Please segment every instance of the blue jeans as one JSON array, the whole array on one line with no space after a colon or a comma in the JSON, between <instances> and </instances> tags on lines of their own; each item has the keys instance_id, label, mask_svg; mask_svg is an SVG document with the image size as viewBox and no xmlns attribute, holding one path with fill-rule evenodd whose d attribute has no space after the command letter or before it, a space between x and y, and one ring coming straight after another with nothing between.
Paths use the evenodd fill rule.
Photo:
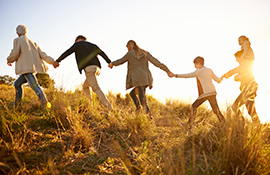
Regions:
<instances>
[{"instance_id":1,"label":"blue jeans","mask_svg":"<svg viewBox=\"0 0 270 175\"><path fill-rule=\"evenodd\" d=\"M36 77L31 73L26 73L28 74L23 74L19 76L19 77L15 82L14 84L16 92L15 103L16 107L21 100L23 95L23 92L22 85L28 82L29 86L34 90L36 94L39 98L42 104L46 104L47 102L46 96L44 94L42 90L39 86L37 82Z\"/></svg>"}]
</instances>

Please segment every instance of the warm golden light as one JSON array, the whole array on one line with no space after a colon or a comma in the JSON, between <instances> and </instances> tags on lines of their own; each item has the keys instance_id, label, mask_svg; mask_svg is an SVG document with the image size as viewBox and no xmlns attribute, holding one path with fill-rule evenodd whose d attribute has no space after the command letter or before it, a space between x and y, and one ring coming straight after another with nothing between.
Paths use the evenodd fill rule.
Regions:
<instances>
[{"instance_id":1,"label":"warm golden light","mask_svg":"<svg viewBox=\"0 0 270 175\"><path fill-rule=\"evenodd\" d=\"M51 108L51 103L49 102L47 102L47 108L51 109L49 108Z\"/></svg>"},{"instance_id":2,"label":"warm golden light","mask_svg":"<svg viewBox=\"0 0 270 175\"><path fill-rule=\"evenodd\" d=\"M257 97L255 98L255 102L256 108L258 115L259 116L262 123L269 123L270 119L270 115L269 108L268 108L270 104L270 84L266 77L266 75L268 75L270 74L270 70L268 70L268 68L269 64L267 62L263 61L259 62L257 62L254 70L255 74L255 78L258 84L258 88Z\"/></svg>"}]
</instances>

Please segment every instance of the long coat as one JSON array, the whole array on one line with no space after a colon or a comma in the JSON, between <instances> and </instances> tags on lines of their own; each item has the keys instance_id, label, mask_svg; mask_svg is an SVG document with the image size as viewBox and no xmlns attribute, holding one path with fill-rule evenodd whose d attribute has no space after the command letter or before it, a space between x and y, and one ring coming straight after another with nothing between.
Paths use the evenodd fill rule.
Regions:
<instances>
[{"instance_id":1,"label":"long coat","mask_svg":"<svg viewBox=\"0 0 270 175\"><path fill-rule=\"evenodd\" d=\"M24 35L23 35L19 37L15 39L14 38L13 48L10 54L7 59L10 63L16 61L15 68L15 73L18 75L28 73L45 73L49 70L48 69L47 65L43 62L45 61L50 64L53 64L54 60L44 52L43 52L37 44Z\"/></svg>"},{"instance_id":2,"label":"long coat","mask_svg":"<svg viewBox=\"0 0 270 175\"><path fill-rule=\"evenodd\" d=\"M169 69L162 63L152 56L149 52L145 52L141 53L138 58L137 56L134 49L130 51L122 58L111 63L115 66L121 65L122 64L126 62L128 62L128 67L126 81L126 89L127 89L138 86L149 86L150 90L153 86L153 78L151 73L149 69L149 65L148 62L150 61L152 64L166 72L169 72Z\"/></svg>"}]
</instances>

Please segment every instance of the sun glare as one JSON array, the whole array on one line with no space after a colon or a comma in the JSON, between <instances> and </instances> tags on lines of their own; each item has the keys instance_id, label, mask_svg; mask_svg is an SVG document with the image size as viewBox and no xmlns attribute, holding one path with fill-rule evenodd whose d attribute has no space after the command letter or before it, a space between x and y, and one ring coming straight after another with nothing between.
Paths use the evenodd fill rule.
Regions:
<instances>
[{"instance_id":1,"label":"sun glare","mask_svg":"<svg viewBox=\"0 0 270 175\"><path fill-rule=\"evenodd\" d=\"M268 75L270 74L270 70L269 70L264 67L268 67L265 64L261 63L262 64L258 63L255 66L254 70L257 83L258 83L258 87L257 96L255 99L255 101L256 109L262 123L269 123L270 119L270 112L268 106L269 108L270 102L270 84L268 80L266 79L266 75Z\"/></svg>"},{"instance_id":2,"label":"sun glare","mask_svg":"<svg viewBox=\"0 0 270 175\"><path fill-rule=\"evenodd\" d=\"M50 109L51 107L51 103L49 102L47 102L47 108Z\"/></svg>"}]
</instances>

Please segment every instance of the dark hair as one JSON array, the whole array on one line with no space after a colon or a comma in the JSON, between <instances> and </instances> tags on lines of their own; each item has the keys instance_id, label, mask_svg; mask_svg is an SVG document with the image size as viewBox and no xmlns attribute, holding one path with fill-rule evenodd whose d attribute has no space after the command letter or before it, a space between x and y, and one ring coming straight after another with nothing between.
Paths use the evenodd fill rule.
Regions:
<instances>
[{"instance_id":1,"label":"dark hair","mask_svg":"<svg viewBox=\"0 0 270 175\"><path fill-rule=\"evenodd\" d=\"M81 39L85 41L88 39L85 37L86 36L80 35L76 37L75 41L76 41L80 39Z\"/></svg>"},{"instance_id":2,"label":"dark hair","mask_svg":"<svg viewBox=\"0 0 270 175\"><path fill-rule=\"evenodd\" d=\"M194 64L201 63L199 64L204 65L204 58L200 56L199 56L195 58L193 62Z\"/></svg>"}]
</instances>

